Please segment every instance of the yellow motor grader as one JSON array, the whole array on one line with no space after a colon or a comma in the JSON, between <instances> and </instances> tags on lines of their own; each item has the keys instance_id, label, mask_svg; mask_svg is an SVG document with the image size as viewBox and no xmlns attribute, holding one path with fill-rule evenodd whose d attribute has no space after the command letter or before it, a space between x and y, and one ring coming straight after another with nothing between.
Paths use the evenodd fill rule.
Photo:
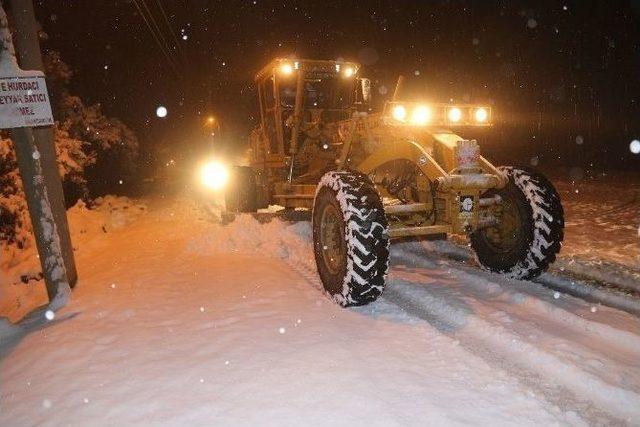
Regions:
<instances>
[{"instance_id":1,"label":"yellow motor grader","mask_svg":"<svg viewBox=\"0 0 640 427\"><path fill-rule=\"evenodd\" d=\"M345 306L368 304L383 293L389 262L390 239L413 237L445 238L450 234L468 235L480 266L519 279L533 278L545 270L555 260L563 238L563 211L558 194L550 182L540 174L527 168L496 167L481 155L478 143L457 133L491 125L492 111L489 105L447 104L425 104L403 101L396 96L380 112L370 112L371 81L358 76L359 65L352 62L324 60L275 59L258 72L256 78L261 123L250 135L251 166L234 167L226 194L227 210L233 212L254 212L269 205L280 205L287 209L305 208L312 210L313 243L318 272L327 293L339 304Z\"/></svg>"}]
</instances>

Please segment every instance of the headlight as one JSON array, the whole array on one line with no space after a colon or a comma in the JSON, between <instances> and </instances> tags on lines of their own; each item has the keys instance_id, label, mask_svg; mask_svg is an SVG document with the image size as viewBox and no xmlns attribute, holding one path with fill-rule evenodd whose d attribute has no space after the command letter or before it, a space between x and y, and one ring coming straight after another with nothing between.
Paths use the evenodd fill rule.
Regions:
<instances>
[{"instance_id":1,"label":"headlight","mask_svg":"<svg viewBox=\"0 0 640 427\"><path fill-rule=\"evenodd\" d=\"M402 105L397 105L393 107L392 111L392 115L395 120L403 122L405 120L407 112L406 113L406 108Z\"/></svg>"},{"instance_id":2,"label":"headlight","mask_svg":"<svg viewBox=\"0 0 640 427\"><path fill-rule=\"evenodd\" d=\"M280 72L285 75L289 75L293 72L293 68L291 64L287 63L283 63L280 67Z\"/></svg>"},{"instance_id":3,"label":"headlight","mask_svg":"<svg viewBox=\"0 0 640 427\"><path fill-rule=\"evenodd\" d=\"M343 74L345 78L350 78L355 72L353 68L349 66L344 68Z\"/></svg>"},{"instance_id":4,"label":"headlight","mask_svg":"<svg viewBox=\"0 0 640 427\"><path fill-rule=\"evenodd\" d=\"M390 125L419 127L442 126L490 126L492 121L492 111L491 107L465 104L454 105L442 103L436 103L398 102L393 101L385 105L385 115L386 119Z\"/></svg>"},{"instance_id":5,"label":"headlight","mask_svg":"<svg viewBox=\"0 0 640 427\"><path fill-rule=\"evenodd\" d=\"M448 120L452 122L459 122L462 118L462 113L461 109L457 107L453 107L448 110L447 115Z\"/></svg>"},{"instance_id":6,"label":"headlight","mask_svg":"<svg viewBox=\"0 0 640 427\"><path fill-rule=\"evenodd\" d=\"M482 107L475 109L474 116L475 120L479 123L483 123L487 121L489 117L489 113L487 109Z\"/></svg>"},{"instance_id":7,"label":"headlight","mask_svg":"<svg viewBox=\"0 0 640 427\"><path fill-rule=\"evenodd\" d=\"M421 126L423 126L427 124L431 121L432 113L430 108L424 105L418 105L412 110L411 117L411 124Z\"/></svg>"},{"instance_id":8,"label":"headlight","mask_svg":"<svg viewBox=\"0 0 640 427\"><path fill-rule=\"evenodd\" d=\"M209 188L216 190L222 189L227 183L229 179L229 171L222 163L213 161L207 163L202 167L201 172L201 180L204 185Z\"/></svg>"}]
</instances>

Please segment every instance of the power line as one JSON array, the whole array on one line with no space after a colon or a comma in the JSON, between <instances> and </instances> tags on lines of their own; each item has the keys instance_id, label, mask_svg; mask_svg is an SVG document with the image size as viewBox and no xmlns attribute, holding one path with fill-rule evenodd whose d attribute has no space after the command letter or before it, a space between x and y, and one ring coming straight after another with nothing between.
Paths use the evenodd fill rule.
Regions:
<instances>
[{"instance_id":1,"label":"power line","mask_svg":"<svg viewBox=\"0 0 640 427\"><path fill-rule=\"evenodd\" d=\"M156 20L155 16L152 12L148 5L147 6L146 0L139 0L142 4L146 11L156 31L159 35L163 42L165 47L166 47L167 51L172 51L176 49L175 46L173 49L165 37L164 32L160 28Z\"/></svg>"},{"instance_id":2,"label":"power line","mask_svg":"<svg viewBox=\"0 0 640 427\"><path fill-rule=\"evenodd\" d=\"M171 34L174 40L176 46L181 55L183 61L186 66L188 64L184 50L181 45L179 40L176 35L178 31L174 31L173 27L170 22L163 6L161 0L156 0L157 5L160 10L170 34Z\"/></svg>"},{"instance_id":3,"label":"power line","mask_svg":"<svg viewBox=\"0 0 640 427\"><path fill-rule=\"evenodd\" d=\"M168 63L178 77L181 77L181 74L176 63L175 64L174 59L169 51L165 45L166 43L166 39L164 45L160 38L160 37L164 38L161 33L158 35L144 13L137 0L133 0L133 2L148 28L161 52L165 57ZM153 16L150 17L153 19ZM144 0L142 0L144 4Z\"/></svg>"}]
</instances>

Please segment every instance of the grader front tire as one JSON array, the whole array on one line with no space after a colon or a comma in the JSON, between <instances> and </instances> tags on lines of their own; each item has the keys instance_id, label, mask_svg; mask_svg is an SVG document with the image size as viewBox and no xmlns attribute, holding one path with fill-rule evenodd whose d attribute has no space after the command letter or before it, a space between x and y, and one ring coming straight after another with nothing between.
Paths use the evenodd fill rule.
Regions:
<instances>
[{"instance_id":1,"label":"grader front tire","mask_svg":"<svg viewBox=\"0 0 640 427\"><path fill-rule=\"evenodd\" d=\"M528 168L501 167L500 170L508 176L508 185L501 190L487 192L489 196L499 195L501 199L501 216L497 225L476 231L471 236L471 244L481 265L489 270L505 274L515 279L531 279L544 272L555 259L560 250L564 234L564 215L559 195L551 183L542 175Z\"/></svg>"}]
</instances>

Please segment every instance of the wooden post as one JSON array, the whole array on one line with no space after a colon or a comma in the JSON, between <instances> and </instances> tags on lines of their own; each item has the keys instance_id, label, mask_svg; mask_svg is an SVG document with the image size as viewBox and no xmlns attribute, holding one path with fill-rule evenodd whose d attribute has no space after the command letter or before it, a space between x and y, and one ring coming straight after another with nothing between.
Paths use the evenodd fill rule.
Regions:
<instances>
[{"instance_id":1,"label":"wooden post","mask_svg":"<svg viewBox=\"0 0 640 427\"><path fill-rule=\"evenodd\" d=\"M32 128L34 142L40 155L40 161L53 216L58 232L62 256L67 273L69 284L72 288L77 281L77 273L66 213L66 209L61 181L58 170L53 135L53 128L49 126ZM36 22L32 0L10 0L11 9L15 31L15 45L17 57L21 68L27 70L35 70L44 71L44 69L37 32ZM22 140L31 138L25 133L21 138ZM25 130L12 132L22 134Z\"/></svg>"},{"instance_id":2,"label":"wooden post","mask_svg":"<svg viewBox=\"0 0 640 427\"><path fill-rule=\"evenodd\" d=\"M11 134L15 149L18 164L32 224L51 308L55 310L65 305L69 296L70 292L66 269L63 259L57 225L54 218L50 201L52 197L49 192L47 177L44 172L41 160L42 156L36 143L36 135L33 129L28 127L12 128ZM28 74L19 69L15 56L12 39L8 26L8 21L4 10L0 4L0 64L3 71L12 73L9 75ZM56 170L55 177L59 180L54 155L53 159Z\"/></svg>"}]
</instances>

